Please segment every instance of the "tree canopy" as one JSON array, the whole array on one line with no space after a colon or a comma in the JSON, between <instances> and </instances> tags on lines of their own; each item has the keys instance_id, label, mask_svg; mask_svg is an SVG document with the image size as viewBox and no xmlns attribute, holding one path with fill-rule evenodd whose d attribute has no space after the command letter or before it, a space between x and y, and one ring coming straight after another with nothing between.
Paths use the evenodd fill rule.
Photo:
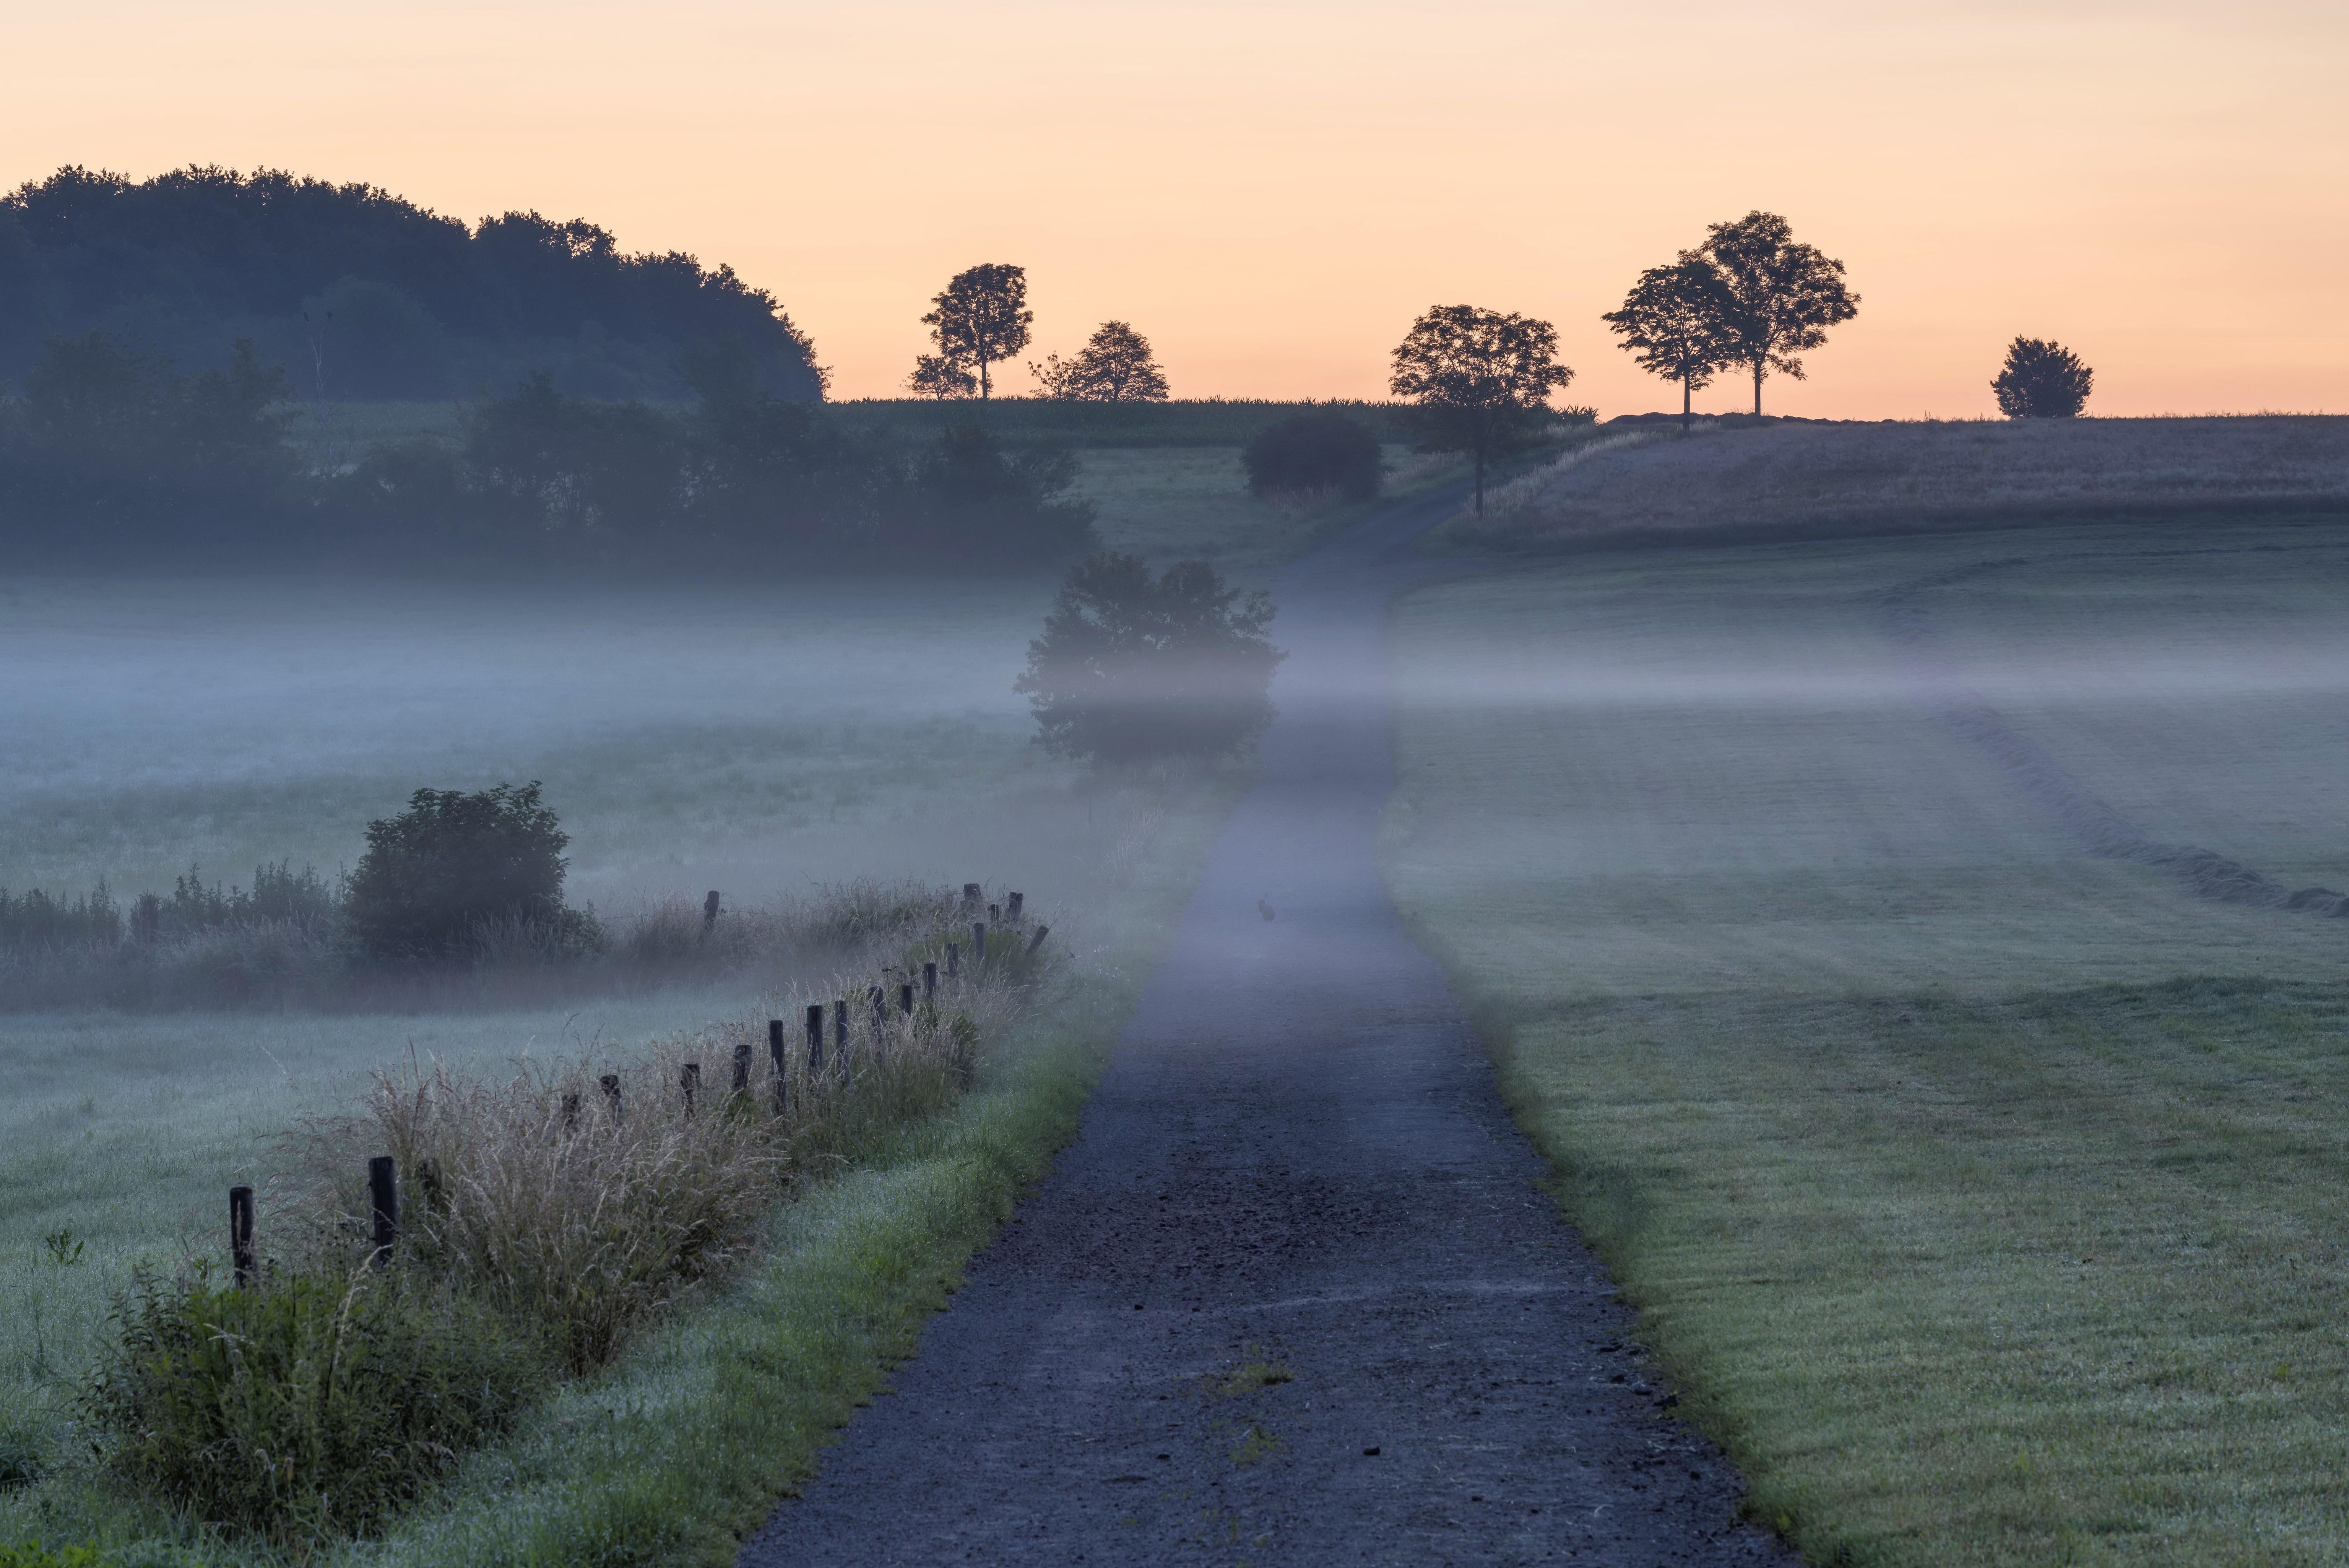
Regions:
<instances>
[{"instance_id":1,"label":"tree canopy","mask_svg":"<svg viewBox=\"0 0 2349 1568\"><path fill-rule=\"evenodd\" d=\"M1475 459L1475 507L1482 512L1487 462L1520 447L1543 422L1550 392L1569 383L1574 371L1556 361L1556 331L1549 322L1462 305L1433 306L1423 315L1393 353L1390 389L1421 404L1427 450L1469 452Z\"/></svg>"},{"instance_id":2,"label":"tree canopy","mask_svg":"<svg viewBox=\"0 0 2349 1568\"><path fill-rule=\"evenodd\" d=\"M1721 274L1704 255L1684 251L1673 265L1644 270L1627 295L1623 307L1602 317L1641 368L1681 385L1683 392L1682 429L1686 429L1691 417L1692 391L1707 386L1714 374L1729 363L1723 321L1729 304Z\"/></svg>"},{"instance_id":3,"label":"tree canopy","mask_svg":"<svg viewBox=\"0 0 2349 1568\"><path fill-rule=\"evenodd\" d=\"M1772 369L1801 380L1806 376L1799 354L1825 343L1826 327L1854 317L1860 301L1843 283L1844 264L1794 238L1785 217L1755 210L1738 221L1710 224L1707 240L1696 254L1711 264L1720 281L1720 310L1716 326L1723 363L1745 366L1754 379L1755 415L1762 413L1762 385Z\"/></svg>"},{"instance_id":4,"label":"tree canopy","mask_svg":"<svg viewBox=\"0 0 2349 1568\"><path fill-rule=\"evenodd\" d=\"M983 264L956 275L933 300L933 309L920 319L931 328L938 357L946 365L977 376L980 398L986 401L991 394L990 367L1022 350L1029 345L1033 315L1026 306L1025 268L1003 264Z\"/></svg>"},{"instance_id":5,"label":"tree canopy","mask_svg":"<svg viewBox=\"0 0 2349 1568\"><path fill-rule=\"evenodd\" d=\"M1273 672L1284 656L1265 635L1275 611L1266 593L1233 590L1206 561L1178 562L1157 575L1138 556L1103 551L1071 567L1014 690L1027 695L1039 726L1038 742L1054 753L1111 764L1226 755L1252 742L1274 717L1268 692Z\"/></svg>"},{"instance_id":6,"label":"tree canopy","mask_svg":"<svg viewBox=\"0 0 2349 1568\"><path fill-rule=\"evenodd\" d=\"M2001 412L2012 419L2077 417L2093 389L2094 372L2076 354L2054 342L2018 336L2009 347L2002 369L1992 384Z\"/></svg>"},{"instance_id":7,"label":"tree canopy","mask_svg":"<svg viewBox=\"0 0 2349 1568\"><path fill-rule=\"evenodd\" d=\"M419 399L467 394L543 369L564 392L611 398L678 396L678 356L697 342L730 343L748 357L762 387L781 398L818 399L824 382L810 344L771 295L683 253L626 254L612 234L586 220L553 221L534 212L509 212L469 226L365 183L336 184L280 171L190 167L144 181L69 166L0 199L0 379L21 378L51 337L103 331L202 368L224 369L232 342L250 337L262 363L293 363L303 396Z\"/></svg>"},{"instance_id":8,"label":"tree canopy","mask_svg":"<svg viewBox=\"0 0 2349 1568\"><path fill-rule=\"evenodd\" d=\"M1096 330L1081 351L1064 362L1057 353L1029 368L1049 398L1060 400L1093 401L1165 401L1169 396L1168 383L1147 339L1125 322L1112 320Z\"/></svg>"}]
</instances>

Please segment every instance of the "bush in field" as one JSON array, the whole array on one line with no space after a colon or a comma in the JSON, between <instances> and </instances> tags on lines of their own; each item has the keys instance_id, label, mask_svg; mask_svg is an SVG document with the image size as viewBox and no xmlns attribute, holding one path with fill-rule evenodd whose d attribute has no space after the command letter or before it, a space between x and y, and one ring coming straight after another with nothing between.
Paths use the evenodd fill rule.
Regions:
<instances>
[{"instance_id":1,"label":"bush in field","mask_svg":"<svg viewBox=\"0 0 2349 1568\"><path fill-rule=\"evenodd\" d=\"M1271 721L1269 682L1282 655L1264 635L1275 611L1267 594L1231 589L1206 561L1180 562L1156 575L1136 556L1103 551L1071 567L1014 690L1028 695L1040 729L1038 742L1058 753L1108 764L1224 755L1249 744Z\"/></svg>"},{"instance_id":2,"label":"bush in field","mask_svg":"<svg viewBox=\"0 0 2349 1568\"><path fill-rule=\"evenodd\" d=\"M363 950L377 958L413 961L466 956L493 931L510 943L517 925L566 951L595 948L601 935L591 915L563 905L568 839L533 783L519 788L503 784L484 792L418 790L402 815L369 824L367 851L347 882L346 925Z\"/></svg>"},{"instance_id":3,"label":"bush in field","mask_svg":"<svg viewBox=\"0 0 2349 1568\"><path fill-rule=\"evenodd\" d=\"M2001 412L2012 419L2077 417L2093 388L2094 371L2074 353L2053 341L2018 337L2010 346L2001 371L1992 384Z\"/></svg>"},{"instance_id":4,"label":"bush in field","mask_svg":"<svg viewBox=\"0 0 2349 1568\"><path fill-rule=\"evenodd\" d=\"M1067 560L1094 544L1092 504L1071 494L1079 474L1074 457L1063 451L1036 448L1006 452L982 426L966 422L947 429L935 445L911 463L884 526L884 542L951 558L1006 564Z\"/></svg>"},{"instance_id":5,"label":"bush in field","mask_svg":"<svg viewBox=\"0 0 2349 1568\"><path fill-rule=\"evenodd\" d=\"M202 1277L169 1281L142 1267L115 1307L116 1341L83 1401L108 1468L207 1521L295 1542L367 1530L441 1473L461 1450L502 1431L541 1378L539 1355L484 1307L400 1274L364 1270L347 1278L298 1274L245 1289L217 1286Z\"/></svg>"},{"instance_id":6,"label":"bush in field","mask_svg":"<svg viewBox=\"0 0 2349 1568\"><path fill-rule=\"evenodd\" d=\"M1379 493L1381 465L1379 437L1364 422L1333 411L1309 411L1291 415L1267 427L1241 452L1250 492L1257 496L1334 490L1343 500L1358 502L1374 499Z\"/></svg>"}]
</instances>

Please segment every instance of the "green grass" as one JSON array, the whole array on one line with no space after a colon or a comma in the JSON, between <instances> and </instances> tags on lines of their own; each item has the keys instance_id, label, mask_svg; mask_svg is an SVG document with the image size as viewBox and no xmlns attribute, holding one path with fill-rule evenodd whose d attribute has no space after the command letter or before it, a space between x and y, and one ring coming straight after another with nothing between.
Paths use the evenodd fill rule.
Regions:
<instances>
[{"instance_id":1,"label":"green grass","mask_svg":"<svg viewBox=\"0 0 2349 1568\"><path fill-rule=\"evenodd\" d=\"M2349 886L2349 837L2338 829L2349 535L2272 520L2215 532L2170 524L1615 556L1425 590L1397 613L1401 788L1383 836L1390 884L1472 1002L1520 1119L1556 1164L1559 1201L1602 1251L1689 1410L1746 1469L1755 1515L1787 1531L1814 1561L1866 1563L2321 1563L2349 1556L2349 1510L2340 1489L2349 1364L2335 1322L2348 1275L2342 1150L2349 1147L2349 1011L2341 922L2199 900L2158 869L2084 857L1994 762L1928 716L1886 637L1879 590L1985 560L2029 561L1921 595L1928 628L1956 672L2095 792L2158 836L2218 849L2286 883Z\"/></svg>"}]
</instances>

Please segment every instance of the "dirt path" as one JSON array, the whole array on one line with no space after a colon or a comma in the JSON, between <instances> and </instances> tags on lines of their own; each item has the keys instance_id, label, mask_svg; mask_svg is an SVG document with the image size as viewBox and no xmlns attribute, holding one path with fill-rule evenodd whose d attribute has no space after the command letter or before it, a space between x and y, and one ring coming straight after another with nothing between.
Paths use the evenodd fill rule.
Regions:
<instances>
[{"instance_id":1,"label":"dirt path","mask_svg":"<svg viewBox=\"0 0 2349 1568\"><path fill-rule=\"evenodd\" d=\"M1731 1522L1741 1484L1725 1461L1661 1407L1607 1277L1535 1185L1544 1169L1499 1105L1487 1060L1438 968L1409 941L1375 872L1371 835L1392 782L1384 649L1388 597L1428 568L1398 549L1459 499L1453 493L1400 504L1311 554L1278 582L1281 717L1263 742L1264 774L1219 837L1177 937L1055 1172L987 1253L885 1397L861 1414L800 1501L785 1502L740 1555L743 1566L942 1563L1516 1563L1582 1559L1612 1564L1793 1563L1773 1538Z\"/></svg>"}]
</instances>

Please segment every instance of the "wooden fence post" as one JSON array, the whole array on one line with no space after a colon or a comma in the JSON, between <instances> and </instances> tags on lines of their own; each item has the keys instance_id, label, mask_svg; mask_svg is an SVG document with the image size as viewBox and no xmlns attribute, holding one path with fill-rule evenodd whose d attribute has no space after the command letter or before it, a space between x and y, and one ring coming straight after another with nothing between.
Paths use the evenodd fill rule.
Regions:
<instances>
[{"instance_id":1,"label":"wooden fence post","mask_svg":"<svg viewBox=\"0 0 2349 1568\"><path fill-rule=\"evenodd\" d=\"M703 910L703 932L705 937L714 926L720 906L720 893L716 889L708 892Z\"/></svg>"},{"instance_id":2,"label":"wooden fence post","mask_svg":"<svg viewBox=\"0 0 2349 1568\"><path fill-rule=\"evenodd\" d=\"M923 967L924 999L926 1002L935 1002L937 979L937 964L934 961L926 961Z\"/></svg>"},{"instance_id":3,"label":"wooden fence post","mask_svg":"<svg viewBox=\"0 0 2349 1568\"><path fill-rule=\"evenodd\" d=\"M985 924L975 922L972 927L972 957L975 964L983 963L986 959L986 939L987 928Z\"/></svg>"},{"instance_id":4,"label":"wooden fence post","mask_svg":"<svg viewBox=\"0 0 2349 1568\"><path fill-rule=\"evenodd\" d=\"M951 979L958 976L959 945L948 942L946 946L947 965L946 970L947 976Z\"/></svg>"},{"instance_id":5,"label":"wooden fence post","mask_svg":"<svg viewBox=\"0 0 2349 1568\"><path fill-rule=\"evenodd\" d=\"M680 1065L680 1085L684 1105L684 1115L689 1119L694 1116L696 1094L698 1090L700 1069L698 1062L687 1062Z\"/></svg>"},{"instance_id":6,"label":"wooden fence post","mask_svg":"<svg viewBox=\"0 0 2349 1568\"><path fill-rule=\"evenodd\" d=\"M1041 947L1049 932L1049 925L1040 922L1025 950L1028 956L1032 957Z\"/></svg>"},{"instance_id":7,"label":"wooden fence post","mask_svg":"<svg viewBox=\"0 0 2349 1568\"><path fill-rule=\"evenodd\" d=\"M912 983L906 982L900 985L899 1004L901 1014L910 1016L914 1011L914 987Z\"/></svg>"},{"instance_id":8,"label":"wooden fence post","mask_svg":"<svg viewBox=\"0 0 2349 1568\"><path fill-rule=\"evenodd\" d=\"M991 903L987 906L987 916L988 923L997 924L1001 923L1002 918L1000 905Z\"/></svg>"},{"instance_id":9,"label":"wooden fence post","mask_svg":"<svg viewBox=\"0 0 2349 1568\"><path fill-rule=\"evenodd\" d=\"M812 1081L823 1066L824 1053L823 1006L821 1002L809 1004L806 1009L805 1026L808 1068L809 1075Z\"/></svg>"},{"instance_id":10,"label":"wooden fence post","mask_svg":"<svg viewBox=\"0 0 2349 1568\"><path fill-rule=\"evenodd\" d=\"M732 1056L731 1091L738 1095L748 1091L750 1068L752 1048L749 1041L740 1041L734 1046Z\"/></svg>"},{"instance_id":11,"label":"wooden fence post","mask_svg":"<svg viewBox=\"0 0 2349 1568\"><path fill-rule=\"evenodd\" d=\"M769 1048L773 1074L775 1108L778 1114L787 1111L789 1105L789 1085L783 1020L777 1018L769 1020Z\"/></svg>"},{"instance_id":12,"label":"wooden fence post","mask_svg":"<svg viewBox=\"0 0 2349 1568\"><path fill-rule=\"evenodd\" d=\"M623 1110L621 1083L617 1074L606 1074L600 1076L599 1083L607 1102L612 1117L616 1124L623 1118Z\"/></svg>"},{"instance_id":13,"label":"wooden fence post","mask_svg":"<svg viewBox=\"0 0 2349 1568\"><path fill-rule=\"evenodd\" d=\"M874 1028L876 1041L881 1032L885 1026L886 1019L885 989L879 985L870 987L869 997L872 1010Z\"/></svg>"},{"instance_id":14,"label":"wooden fence post","mask_svg":"<svg viewBox=\"0 0 2349 1568\"><path fill-rule=\"evenodd\" d=\"M576 1131L580 1108L580 1096L575 1093L566 1093L563 1099L563 1113L565 1133L569 1134Z\"/></svg>"},{"instance_id":15,"label":"wooden fence post","mask_svg":"<svg viewBox=\"0 0 2349 1568\"><path fill-rule=\"evenodd\" d=\"M256 1282L257 1271L254 1241L254 1189L248 1185L236 1185L230 1189L231 1247L233 1282L239 1288L248 1288Z\"/></svg>"},{"instance_id":16,"label":"wooden fence post","mask_svg":"<svg viewBox=\"0 0 2349 1568\"><path fill-rule=\"evenodd\" d=\"M833 1045L835 1071L845 1073L848 1064L848 1018L847 1002L844 999L835 999L833 1007Z\"/></svg>"},{"instance_id":17,"label":"wooden fence post","mask_svg":"<svg viewBox=\"0 0 2349 1568\"><path fill-rule=\"evenodd\" d=\"M398 1231L398 1187L395 1158L388 1155L371 1158L368 1168L369 1198L372 1212L374 1250L371 1262L378 1270L389 1262Z\"/></svg>"},{"instance_id":18,"label":"wooden fence post","mask_svg":"<svg viewBox=\"0 0 2349 1568\"><path fill-rule=\"evenodd\" d=\"M963 885L963 907L966 913L976 911L983 900L983 892L981 884L974 882Z\"/></svg>"},{"instance_id":19,"label":"wooden fence post","mask_svg":"<svg viewBox=\"0 0 2349 1568\"><path fill-rule=\"evenodd\" d=\"M1018 891L1010 891L1008 896L1006 910L1009 922L1016 926L1021 923L1023 911L1024 895Z\"/></svg>"}]
</instances>

